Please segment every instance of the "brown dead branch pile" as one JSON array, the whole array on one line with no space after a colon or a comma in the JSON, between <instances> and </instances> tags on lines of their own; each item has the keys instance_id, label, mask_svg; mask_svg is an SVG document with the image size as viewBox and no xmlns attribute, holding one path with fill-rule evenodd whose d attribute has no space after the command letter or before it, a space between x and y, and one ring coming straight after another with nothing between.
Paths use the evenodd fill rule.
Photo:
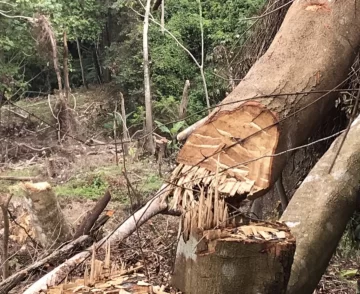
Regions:
<instances>
[{"instance_id":1,"label":"brown dead branch pile","mask_svg":"<svg viewBox=\"0 0 360 294\"><path fill-rule=\"evenodd\" d=\"M60 293L66 294L71 293L151 293L150 290L154 293L176 293L169 285L170 274L172 269L172 260L175 252L177 221L171 217L159 215L139 229L139 236L131 235L129 239L116 246L110 247L108 243L104 248L92 253L92 257L82 265L75 271L62 283L49 289L47 293L55 294ZM140 252L140 246L143 253Z\"/></svg>"}]
</instances>

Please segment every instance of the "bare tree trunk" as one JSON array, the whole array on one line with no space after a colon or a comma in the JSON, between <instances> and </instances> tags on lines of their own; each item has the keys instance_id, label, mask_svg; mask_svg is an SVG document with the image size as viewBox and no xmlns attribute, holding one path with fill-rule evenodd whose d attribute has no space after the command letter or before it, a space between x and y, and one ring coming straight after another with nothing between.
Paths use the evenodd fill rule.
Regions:
<instances>
[{"instance_id":1,"label":"bare tree trunk","mask_svg":"<svg viewBox=\"0 0 360 294\"><path fill-rule=\"evenodd\" d=\"M59 63L57 53L57 46L55 36L49 20L43 15L39 17L39 22L42 27L46 33L49 39L51 45L52 51L54 69L56 74L58 84L58 88L60 97L60 99L63 99L63 94L62 83L61 72L59 67Z\"/></svg>"},{"instance_id":2,"label":"bare tree trunk","mask_svg":"<svg viewBox=\"0 0 360 294\"><path fill-rule=\"evenodd\" d=\"M66 102L68 103L69 99L70 88L69 79L68 60L68 55L67 36L66 31L64 31L63 36L63 41L64 49L63 56L63 60L64 84L64 93Z\"/></svg>"},{"instance_id":3,"label":"bare tree trunk","mask_svg":"<svg viewBox=\"0 0 360 294\"><path fill-rule=\"evenodd\" d=\"M208 110L209 114L210 112L210 99L208 93L207 84L204 69L205 52L204 49L204 35L203 22L202 9L202 5L201 0L197 0L197 1L199 5L199 18L200 22L201 38L201 60L200 71L203 83L205 98Z\"/></svg>"},{"instance_id":4,"label":"bare tree trunk","mask_svg":"<svg viewBox=\"0 0 360 294\"><path fill-rule=\"evenodd\" d=\"M81 51L80 43L78 38L76 38L77 47L79 58L80 65L82 77L83 84L86 88L87 90L88 88L88 86L86 80L83 64L83 61Z\"/></svg>"},{"instance_id":5,"label":"bare tree trunk","mask_svg":"<svg viewBox=\"0 0 360 294\"><path fill-rule=\"evenodd\" d=\"M183 91L183 93L179 109L179 117L180 121L182 118L183 120L186 115L187 107L189 98L189 94L190 82L191 81L187 80L186 79Z\"/></svg>"},{"instance_id":6,"label":"bare tree trunk","mask_svg":"<svg viewBox=\"0 0 360 294\"><path fill-rule=\"evenodd\" d=\"M161 3L161 31L163 35L165 32L164 27L165 29L165 0L162 0Z\"/></svg>"},{"instance_id":7,"label":"bare tree trunk","mask_svg":"<svg viewBox=\"0 0 360 294\"><path fill-rule=\"evenodd\" d=\"M99 63L97 51L96 44L94 44L93 53L93 59L95 67L97 73L97 77L99 84L102 84L103 82L102 77L102 73L101 68Z\"/></svg>"},{"instance_id":8,"label":"bare tree trunk","mask_svg":"<svg viewBox=\"0 0 360 294\"><path fill-rule=\"evenodd\" d=\"M292 294L302 294L313 293L335 250L348 222L355 211L359 189L360 175L360 143L359 139L360 133L360 116L353 123L331 173L329 173L329 169L334 160L339 147L344 135L336 139L323 157L319 160L293 196L281 219L289 226L296 239L297 244L295 257L287 293Z\"/></svg>"},{"instance_id":9,"label":"bare tree trunk","mask_svg":"<svg viewBox=\"0 0 360 294\"><path fill-rule=\"evenodd\" d=\"M122 124L123 132L122 137L123 135L123 141L128 141L130 136L129 136L126 119L126 112L124 98L122 92L120 92L120 104L121 108ZM129 144L127 143L123 143L124 150L123 151L125 155L128 155Z\"/></svg>"},{"instance_id":10,"label":"bare tree trunk","mask_svg":"<svg viewBox=\"0 0 360 294\"><path fill-rule=\"evenodd\" d=\"M149 63L148 44L148 37L149 19L151 0L147 0L146 2L144 22L143 33L143 52L144 80L145 102L146 120L145 124L146 140L146 149L153 154L155 153L155 146L152 133L153 131L152 103L151 100L150 77Z\"/></svg>"},{"instance_id":11,"label":"bare tree trunk","mask_svg":"<svg viewBox=\"0 0 360 294\"><path fill-rule=\"evenodd\" d=\"M54 68L56 73L59 91L59 97L57 103L57 108L59 120L59 127L58 140L61 141L60 132L65 133L71 132L72 126L72 122L70 113L68 109L68 101L66 96L64 96L62 84L61 72L59 67L59 63L57 53L57 48L56 39L51 24L47 18L42 14L38 19L38 23L42 29L43 29L47 36L51 45L52 51L53 60Z\"/></svg>"},{"instance_id":12,"label":"bare tree trunk","mask_svg":"<svg viewBox=\"0 0 360 294\"><path fill-rule=\"evenodd\" d=\"M47 182L38 183L32 184L34 183L27 182L22 185L29 204L29 209L32 214L32 221L36 235L36 239L45 249L53 249L67 241L71 238L71 229L64 216L61 211L55 195L50 186Z\"/></svg>"}]
</instances>

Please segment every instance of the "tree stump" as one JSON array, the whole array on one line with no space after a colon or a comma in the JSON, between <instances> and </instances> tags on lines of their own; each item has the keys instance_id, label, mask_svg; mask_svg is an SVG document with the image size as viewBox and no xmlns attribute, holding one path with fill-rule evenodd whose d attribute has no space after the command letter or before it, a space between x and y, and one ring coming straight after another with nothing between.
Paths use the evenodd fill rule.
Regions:
<instances>
[{"instance_id":1,"label":"tree stump","mask_svg":"<svg viewBox=\"0 0 360 294\"><path fill-rule=\"evenodd\" d=\"M56 196L49 183L45 182L37 183L33 183L27 182L22 185L28 204L29 210L31 213L32 223L34 227L37 241L45 248L56 248L71 238L71 227L67 222L59 206Z\"/></svg>"},{"instance_id":2,"label":"tree stump","mask_svg":"<svg viewBox=\"0 0 360 294\"><path fill-rule=\"evenodd\" d=\"M285 293L289 279L295 250L295 240L285 225L277 223L272 225L266 224L251 224L232 229L214 230L208 230L203 232L191 233L188 240L184 241L184 236L181 236L177 251L174 273L172 279L172 284L184 293L199 294L220 293L224 294L228 293L261 294Z\"/></svg>"}]
</instances>

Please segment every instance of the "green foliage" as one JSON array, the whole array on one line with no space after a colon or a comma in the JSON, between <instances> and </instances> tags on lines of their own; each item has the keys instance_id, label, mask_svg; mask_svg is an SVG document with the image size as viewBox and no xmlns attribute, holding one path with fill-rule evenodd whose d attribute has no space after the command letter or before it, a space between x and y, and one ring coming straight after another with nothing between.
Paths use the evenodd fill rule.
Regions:
<instances>
[{"instance_id":1,"label":"green foliage","mask_svg":"<svg viewBox=\"0 0 360 294\"><path fill-rule=\"evenodd\" d=\"M120 88L124 95L130 124L135 124L139 128L143 126L144 114L142 36L143 23L142 21L143 7L138 1L60 0L8 0L0 2L0 9L10 15L29 17L45 14L52 24L58 43L59 58L62 59L62 35L66 30L71 53L69 59L71 84L75 86L82 84L75 40L79 39L82 44L86 79L91 82L97 82L97 70L104 73L106 68L111 74L113 82ZM191 57L166 33L161 33L159 26L150 21L149 41L151 80L151 89L153 100L153 109L155 119L165 125L177 119L179 106L185 81L190 80L191 85L189 95L186 124L191 124L205 115L205 95L199 68ZM211 104L216 104L224 98L229 88L229 82L214 75L215 71L221 75L231 63L224 65L224 53L231 55L234 48L240 46L247 36L246 30L252 22L242 20L253 15L263 4L265 0L210 0L201 2L202 7L204 34L204 67ZM36 41L38 33L24 17L14 18L1 17L0 22L0 91L4 90L11 95L21 93L27 89L46 92L56 87L55 75L52 67L51 52L38 54ZM189 51L200 64L202 54L199 9L199 2L192 0L167 0L165 12L165 26ZM113 118L109 116L108 120L104 122L104 128L113 129L112 122ZM94 55L99 54L99 69L94 60ZM160 11L153 12L155 20L160 18Z\"/></svg>"},{"instance_id":2,"label":"green foliage","mask_svg":"<svg viewBox=\"0 0 360 294\"><path fill-rule=\"evenodd\" d=\"M103 28L105 19L103 14L107 11L106 6L102 5L98 0L83 0L79 1L63 0L59 1L55 0L8 0L0 2L0 10L6 13L9 17L1 17L0 22L0 92L5 90L7 96L18 95L22 93L26 90L35 86L35 90L46 91L54 84L56 85L55 74L49 71L52 67L51 52L36 52L39 47L36 41L42 32L36 29L27 19L42 14L46 15L49 19L54 30L55 35L58 40L58 46L61 50L63 32L66 31L69 43L77 38L84 41L91 42L96 41ZM43 86L48 82L48 89ZM60 59L63 54L59 54ZM70 70L72 65L70 61ZM49 47L45 49L49 51Z\"/></svg>"},{"instance_id":3,"label":"green foliage","mask_svg":"<svg viewBox=\"0 0 360 294\"><path fill-rule=\"evenodd\" d=\"M85 198L94 199L98 199L102 195L103 195L108 188L109 185L105 179L105 174L97 174L93 176L83 179L75 180L65 184L56 186L54 189L57 195L62 196L71 196Z\"/></svg>"},{"instance_id":4,"label":"green foliage","mask_svg":"<svg viewBox=\"0 0 360 294\"><path fill-rule=\"evenodd\" d=\"M187 124L191 124L206 114L201 112L206 106L204 91L199 69L189 55L167 34L162 34L158 26L150 21L149 40L149 46L151 61L151 75L154 117L165 124L177 118L178 106L181 99L185 80L190 79L191 85L189 99ZM202 2L204 33L205 73L212 105L223 99L228 88L228 82L218 78L212 73L216 70L221 70L223 64L217 63L214 57L214 47L221 45L230 52L235 46L240 46L246 37L245 31L251 22L241 20L254 14L263 4L265 0L236 0L228 1L212 0ZM129 2L118 1L114 6L118 10L118 14L126 19L122 27L123 31L119 35L119 41L114 41L109 49L107 57L107 64L111 69L115 80L128 95L127 106L134 111L134 105L143 105L142 32L142 24L133 10L143 13L143 7L131 2L131 10ZM166 4L165 24L167 29L184 45L200 63L201 57L201 37L198 1L189 0L168 0ZM132 119L133 123L142 123L143 108L138 107ZM156 13L153 17L158 18L160 14Z\"/></svg>"},{"instance_id":5,"label":"green foliage","mask_svg":"<svg viewBox=\"0 0 360 294\"><path fill-rule=\"evenodd\" d=\"M151 193L158 190L161 186L163 182L163 178L162 180L158 175L154 173L150 173L143 184L139 188L139 192L146 194Z\"/></svg>"}]
</instances>

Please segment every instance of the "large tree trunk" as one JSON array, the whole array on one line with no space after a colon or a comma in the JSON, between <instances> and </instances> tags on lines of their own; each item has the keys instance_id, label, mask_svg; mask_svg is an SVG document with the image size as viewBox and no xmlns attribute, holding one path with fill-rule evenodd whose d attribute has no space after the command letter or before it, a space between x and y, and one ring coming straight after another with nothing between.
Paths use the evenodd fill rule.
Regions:
<instances>
[{"instance_id":1,"label":"large tree trunk","mask_svg":"<svg viewBox=\"0 0 360 294\"><path fill-rule=\"evenodd\" d=\"M279 31L269 49L255 64L234 91L205 119L200 122L187 140L178 157L178 166L173 173L174 191L173 208L181 210L184 214L181 226L187 251L194 247L187 241L190 233L194 231L226 227L229 223L229 211L245 199L252 200L264 195L274 184L280 175L290 154L289 150L303 144L323 119L335 105L336 94L332 89L339 87L343 84L356 55L360 42L359 28L360 20L357 16L360 11L360 6L350 0L340 1L319 1L295 1L290 8ZM200 273L192 268L188 274L195 276ZM206 195L203 201L202 193Z\"/></svg>"},{"instance_id":2,"label":"large tree trunk","mask_svg":"<svg viewBox=\"0 0 360 294\"><path fill-rule=\"evenodd\" d=\"M245 197L253 199L262 195L272 186L279 176L286 162L287 155L275 156L273 155L297 146L305 141L327 113L335 104L336 92L325 92L342 84L355 57L360 39L358 32L360 19L355 16L353 0L338 2L328 2L316 5L314 1L309 5L302 2L295 2L289 10L283 24L269 49L252 68L240 84L209 116L190 136L178 155L178 162L184 165L183 169L176 172L181 181L182 176L191 177L186 170L190 167L203 168L214 175L218 165L226 177L222 182L231 181L235 192L241 200ZM219 185L219 191L226 187ZM234 184L241 185L235 189Z\"/></svg>"},{"instance_id":3,"label":"large tree trunk","mask_svg":"<svg viewBox=\"0 0 360 294\"><path fill-rule=\"evenodd\" d=\"M150 78L149 62L148 43L149 16L150 12L151 2L152 1L148 0L146 2L144 22L143 33L143 56L144 78L144 86L145 104L146 118L145 123L146 143L146 149L153 154L155 153L155 146L152 133L153 131L152 103L151 102Z\"/></svg>"},{"instance_id":4,"label":"large tree trunk","mask_svg":"<svg viewBox=\"0 0 360 294\"><path fill-rule=\"evenodd\" d=\"M360 173L360 143L359 139L360 133L360 116L353 124L334 166L330 174L329 169L335 158L339 147L344 135L337 138L330 148L318 162L301 185L294 195L283 215L281 220L288 224L297 241L297 248L287 293L292 294L303 294L312 293L318 283L330 260L345 229L347 223L355 210L359 191Z\"/></svg>"}]
</instances>

